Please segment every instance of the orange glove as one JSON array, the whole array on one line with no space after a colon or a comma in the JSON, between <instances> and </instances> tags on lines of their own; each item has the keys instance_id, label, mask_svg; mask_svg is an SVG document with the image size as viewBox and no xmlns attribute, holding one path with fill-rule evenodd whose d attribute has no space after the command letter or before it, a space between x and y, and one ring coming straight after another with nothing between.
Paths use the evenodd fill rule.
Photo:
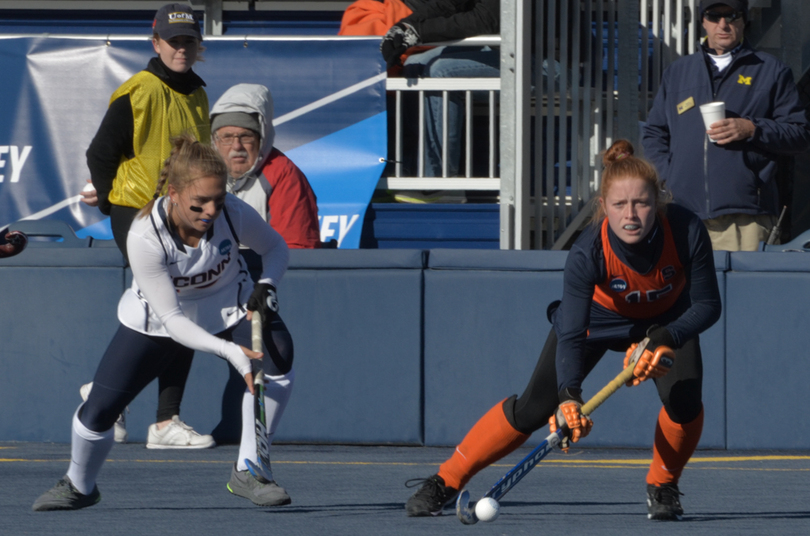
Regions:
<instances>
[{"instance_id":1,"label":"orange glove","mask_svg":"<svg viewBox=\"0 0 810 536\"><path fill-rule=\"evenodd\" d=\"M554 433L564 422L568 428L568 433L566 439L570 438L571 442L578 442L580 438L586 437L590 432L593 426L593 422L589 417L582 415L580 409L582 404L575 400L568 400L560 404L555 414L550 417L549 422L550 432ZM564 440L562 449L567 450L567 441Z\"/></svg>"},{"instance_id":2,"label":"orange glove","mask_svg":"<svg viewBox=\"0 0 810 536\"><path fill-rule=\"evenodd\" d=\"M634 377L625 384L629 387L638 385L649 378L660 378L667 374L673 365L675 357L675 353L670 347L661 345L656 348L654 352L650 350L645 349L639 358L633 371ZM628 349L624 361L624 367L629 366L631 356L639 344L634 342Z\"/></svg>"}]
</instances>

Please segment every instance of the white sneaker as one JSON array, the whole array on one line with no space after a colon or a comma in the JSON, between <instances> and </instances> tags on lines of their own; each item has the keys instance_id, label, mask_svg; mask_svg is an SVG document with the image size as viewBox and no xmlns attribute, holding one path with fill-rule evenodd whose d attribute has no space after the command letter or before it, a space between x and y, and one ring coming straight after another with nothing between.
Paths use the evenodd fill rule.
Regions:
<instances>
[{"instance_id":1,"label":"white sneaker","mask_svg":"<svg viewBox=\"0 0 810 536\"><path fill-rule=\"evenodd\" d=\"M157 423L150 425L148 429L148 437L146 447L152 449L204 449L213 447L216 443L211 435L202 435L193 430L194 429L179 419L179 416L175 415L170 423L161 430L158 430Z\"/></svg>"},{"instance_id":2,"label":"white sneaker","mask_svg":"<svg viewBox=\"0 0 810 536\"><path fill-rule=\"evenodd\" d=\"M127 443L128 435L126 428L125 414L121 413L114 425L114 440L118 443ZM80 394L84 402L87 401L90 392L92 388L93 382L91 382L81 386L80 390ZM129 411L128 406L125 411Z\"/></svg>"}]
</instances>

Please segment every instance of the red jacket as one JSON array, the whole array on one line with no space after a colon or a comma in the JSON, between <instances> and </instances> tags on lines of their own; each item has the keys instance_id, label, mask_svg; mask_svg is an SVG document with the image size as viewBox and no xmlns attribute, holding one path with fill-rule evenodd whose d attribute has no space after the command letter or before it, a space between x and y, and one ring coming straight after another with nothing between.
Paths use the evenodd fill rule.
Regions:
<instances>
[{"instance_id":1,"label":"red jacket","mask_svg":"<svg viewBox=\"0 0 810 536\"><path fill-rule=\"evenodd\" d=\"M269 184L271 189L268 199L268 220L271 225L284 239L290 248L319 248L320 238L317 203L315 195L304 173L285 155L274 147L262 165L262 174Z\"/></svg>"}]
</instances>

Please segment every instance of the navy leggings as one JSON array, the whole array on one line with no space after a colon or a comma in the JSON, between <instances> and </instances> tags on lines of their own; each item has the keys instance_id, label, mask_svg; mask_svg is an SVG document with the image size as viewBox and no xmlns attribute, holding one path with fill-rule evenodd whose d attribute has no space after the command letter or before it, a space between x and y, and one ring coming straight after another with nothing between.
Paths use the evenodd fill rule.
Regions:
<instances>
[{"instance_id":1,"label":"navy leggings","mask_svg":"<svg viewBox=\"0 0 810 536\"><path fill-rule=\"evenodd\" d=\"M557 338L554 329L552 328L527 387L520 397L513 396L505 401L503 407L508 421L518 431L525 434L530 434L547 424L549 419L559 405L558 389L556 371L556 356ZM694 337L675 351L676 357L674 367L662 378L654 380L661 400L668 415L675 423L684 424L691 422L698 417L702 408L702 359L698 337ZM586 376L593 369L605 353L610 349L628 348L632 342L628 340L586 344L585 367ZM616 366L616 374L620 373L621 361Z\"/></svg>"},{"instance_id":2,"label":"navy leggings","mask_svg":"<svg viewBox=\"0 0 810 536\"><path fill-rule=\"evenodd\" d=\"M194 352L169 338L145 335L121 325L109 345L98 367L93 382L93 387L80 415L80 420L89 430L101 432L111 429L119 415L148 384L178 360L190 359ZM265 373L271 375L287 374L292 368L294 354L292 338L280 315L274 314L263 325L264 352L263 365ZM217 335L246 347L251 348L251 323L244 318L239 324Z\"/></svg>"}]
</instances>

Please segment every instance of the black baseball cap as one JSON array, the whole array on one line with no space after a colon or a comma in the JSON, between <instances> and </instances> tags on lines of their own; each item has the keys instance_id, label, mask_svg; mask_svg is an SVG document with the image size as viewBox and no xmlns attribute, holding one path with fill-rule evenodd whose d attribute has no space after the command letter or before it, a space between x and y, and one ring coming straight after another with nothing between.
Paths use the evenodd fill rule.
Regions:
<instances>
[{"instance_id":1,"label":"black baseball cap","mask_svg":"<svg viewBox=\"0 0 810 536\"><path fill-rule=\"evenodd\" d=\"M748 17L748 0L701 0L699 9L702 17L705 12L711 7L720 4L728 6L735 10L735 11L742 12L746 21Z\"/></svg>"},{"instance_id":2,"label":"black baseball cap","mask_svg":"<svg viewBox=\"0 0 810 536\"><path fill-rule=\"evenodd\" d=\"M202 40L200 29L199 21L189 5L178 3L174 3L165 5L157 11L152 25L153 32L158 34L161 39L167 40L177 36L190 36Z\"/></svg>"}]
</instances>

